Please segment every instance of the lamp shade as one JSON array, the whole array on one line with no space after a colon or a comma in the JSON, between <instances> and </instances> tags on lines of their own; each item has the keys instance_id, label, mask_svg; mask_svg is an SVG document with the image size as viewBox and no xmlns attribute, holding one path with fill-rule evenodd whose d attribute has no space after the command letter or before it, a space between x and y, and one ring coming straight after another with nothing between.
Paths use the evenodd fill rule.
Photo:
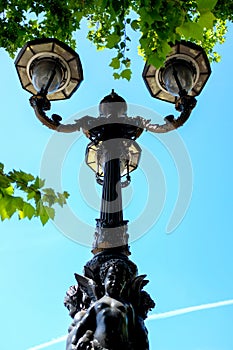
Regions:
<instances>
[{"instance_id":1,"label":"lamp shade","mask_svg":"<svg viewBox=\"0 0 233 350\"><path fill-rule=\"evenodd\" d=\"M141 149L137 143L131 140L125 140L122 140L122 144L121 148L123 151L118 154L116 153L115 157L120 159L120 172L122 177L135 170L138 166L140 159L141 153ZM106 159L105 158L106 154L103 149L105 146L101 140L97 145L93 141L88 145L86 151L86 164L95 172L98 177L103 178L104 176L104 168ZM114 140L110 140L109 143L112 143L111 148L115 146Z\"/></svg>"},{"instance_id":2,"label":"lamp shade","mask_svg":"<svg viewBox=\"0 0 233 350\"><path fill-rule=\"evenodd\" d=\"M48 39L36 39L28 42L20 51L15 61L16 68L22 87L26 90L33 94L41 93L45 92L49 100L56 100L67 99L76 91L83 79L83 72L81 62L78 54L67 45L54 38L50 38Z\"/></svg>"},{"instance_id":3,"label":"lamp shade","mask_svg":"<svg viewBox=\"0 0 233 350\"><path fill-rule=\"evenodd\" d=\"M164 66L158 69L152 65L146 63L142 75L146 85L152 97L169 102L175 103L180 91L184 90L191 96L195 96L199 95L206 83L211 73L209 61L205 52L200 46L190 42L181 41L176 43L175 45L171 47L171 52L167 57L165 61Z\"/></svg>"}]
</instances>

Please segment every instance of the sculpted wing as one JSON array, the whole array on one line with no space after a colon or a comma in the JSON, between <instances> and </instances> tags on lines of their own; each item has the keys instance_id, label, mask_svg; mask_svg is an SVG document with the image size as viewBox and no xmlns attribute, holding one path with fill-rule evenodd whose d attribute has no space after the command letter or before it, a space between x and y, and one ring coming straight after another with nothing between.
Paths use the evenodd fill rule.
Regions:
<instances>
[{"instance_id":1,"label":"sculpted wing","mask_svg":"<svg viewBox=\"0 0 233 350\"><path fill-rule=\"evenodd\" d=\"M94 280L85 276L75 273L75 277L81 290L92 300L90 301L95 301L98 299L97 296L96 290L97 286Z\"/></svg>"}]
</instances>

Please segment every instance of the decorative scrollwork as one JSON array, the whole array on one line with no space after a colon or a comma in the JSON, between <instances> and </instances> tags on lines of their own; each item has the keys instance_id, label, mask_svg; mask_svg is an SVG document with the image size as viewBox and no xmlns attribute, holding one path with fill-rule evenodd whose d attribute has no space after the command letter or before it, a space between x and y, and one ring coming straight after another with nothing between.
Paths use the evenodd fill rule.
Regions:
<instances>
[{"instance_id":1,"label":"decorative scrollwork","mask_svg":"<svg viewBox=\"0 0 233 350\"><path fill-rule=\"evenodd\" d=\"M98 143L102 136L100 126L102 125L119 122L126 125L125 133L127 133L127 138L135 139L140 136L144 129L155 133L165 133L178 128L184 124L188 119L192 111L196 104L196 100L193 96L184 95L178 99L175 105L176 110L181 112L180 116L176 119L172 114L164 118L166 124L151 124L149 120L139 116L133 117L128 117L127 115L115 116L111 118L111 115L95 117L88 116L84 116L74 121L76 122L72 124L61 124L62 117L54 113L50 119L46 114L45 111L49 110L51 106L50 102L44 95L35 95L30 98L30 103L34 110L37 117L44 125L53 130L60 132L69 133L82 130L89 139ZM130 138L130 131L132 135Z\"/></svg>"}]
</instances>

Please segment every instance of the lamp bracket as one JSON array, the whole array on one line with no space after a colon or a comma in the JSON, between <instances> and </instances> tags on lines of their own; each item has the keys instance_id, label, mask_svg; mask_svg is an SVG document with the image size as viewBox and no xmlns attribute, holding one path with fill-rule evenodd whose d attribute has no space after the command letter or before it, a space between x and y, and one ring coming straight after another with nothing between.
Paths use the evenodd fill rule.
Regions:
<instances>
[{"instance_id":1,"label":"lamp bracket","mask_svg":"<svg viewBox=\"0 0 233 350\"><path fill-rule=\"evenodd\" d=\"M63 124L59 122L63 119L60 115L54 114L51 117L51 118L46 115L45 111L50 110L51 106L51 105L50 101L46 98L46 96L38 94L31 97L29 101L37 117L41 122L44 125L50 129L55 130L58 132L69 133L73 132L78 131L82 128L85 134L85 129L87 128L88 120L93 117L85 116L77 120L75 120L75 123L71 124Z\"/></svg>"},{"instance_id":2,"label":"lamp bracket","mask_svg":"<svg viewBox=\"0 0 233 350\"><path fill-rule=\"evenodd\" d=\"M150 131L156 133L166 133L178 128L182 126L188 119L197 102L195 98L193 96L185 95L181 96L176 102L175 106L176 110L181 112L179 117L176 120L173 115L169 115L164 118L165 122L166 123L161 125L159 124L152 124L151 125L150 120L145 120L144 118L145 122L144 127L147 131Z\"/></svg>"},{"instance_id":3,"label":"lamp bracket","mask_svg":"<svg viewBox=\"0 0 233 350\"><path fill-rule=\"evenodd\" d=\"M54 113L50 119L46 114L45 111L49 110L51 106L50 101L44 96L38 94L31 97L30 99L30 103L33 108L36 115L42 124L53 130L60 132L69 133L82 130L89 139L93 139L92 131L96 125L103 122L104 117L99 117L97 118L89 116L84 116L79 119L75 120L75 123L71 124L62 124L60 121L63 119L58 115ZM177 111L181 112L179 117L176 120L175 117L170 115L164 118L166 124L151 124L150 121L142 117L138 116L132 118L125 116L126 122L124 123L128 124L128 119L132 124L132 122L138 124L138 133L136 136L136 138L141 134L144 129L156 133L166 133L178 128L184 124L188 119L192 111L196 105L196 99L192 96L184 94L180 94L180 98L176 102L175 107Z\"/></svg>"}]
</instances>

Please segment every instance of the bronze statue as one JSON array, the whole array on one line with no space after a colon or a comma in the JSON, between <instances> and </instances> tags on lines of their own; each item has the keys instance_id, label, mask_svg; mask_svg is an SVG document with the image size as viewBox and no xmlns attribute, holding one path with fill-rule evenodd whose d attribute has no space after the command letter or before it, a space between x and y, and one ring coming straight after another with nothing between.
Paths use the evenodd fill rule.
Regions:
<instances>
[{"instance_id":1,"label":"bronze statue","mask_svg":"<svg viewBox=\"0 0 233 350\"><path fill-rule=\"evenodd\" d=\"M147 293L141 290L144 285L149 281L144 281L145 275L135 277L134 274L127 264L119 259L110 259L101 265L99 273L99 278L102 283L103 289L98 291L98 286L92 279L76 274L76 278L79 284L68 291L65 301L65 305L72 311L71 304L76 305L74 300L76 295L80 301L78 310L74 317L74 321L70 327L67 342L67 350L87 350L91 349L108 350L145 350L149 349L147 335L147 331L144 323L147 313L155 304ZM90 306L85 310L84 300L89 300ZM79 294L82 290L82 299L80 294Z\"/></svg>"}]
</instances>

